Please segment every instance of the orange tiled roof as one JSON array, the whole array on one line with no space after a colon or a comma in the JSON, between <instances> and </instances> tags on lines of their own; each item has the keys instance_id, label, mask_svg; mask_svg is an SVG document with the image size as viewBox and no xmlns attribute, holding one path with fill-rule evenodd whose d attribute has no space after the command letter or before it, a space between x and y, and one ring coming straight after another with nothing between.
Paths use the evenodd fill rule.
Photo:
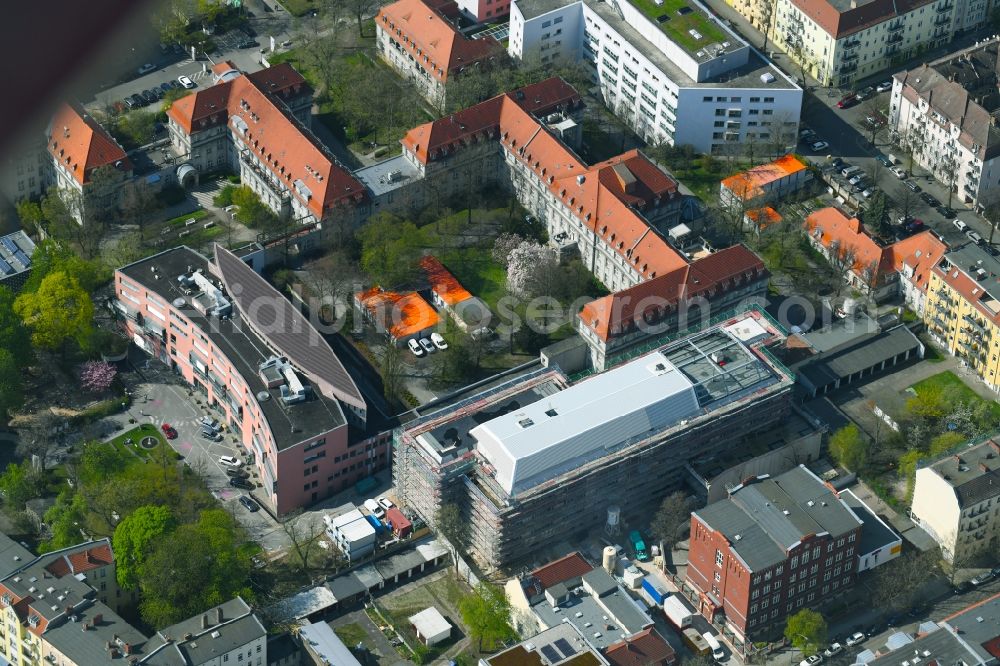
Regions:
<instances>
[{"instance_id":1,"label":"orange tiled roof","mask_svg":"<svg viewBox=\"0 0 1000 666\"><path fill-rule=\"evenodd\" d=\"M283 64L212 86L176 101L167 114L190 133L227 123L247 129L234 131L243 149L247 150L267 166L289 191L320 219L338 206L352 206L363 201L366 195L363 185L358 181L304 129L279 99L308 94L309 89L301 76L289 64Z\"/></svg>"},{"instance_id":2,"label":"orange tiled roof","mask_svg":"<svg viewBox=\"0 0 1000 666\"><path fill-rule=\"evenodd\" d=\"M380 9L375 20L421 67L437 80L445 83L450 75L460 72L463 68L499 55L502 50L501 45L493 38L470 39L461 34L449 19L457 16L458 10L456 3L448 0L399 0Z\"/></svg>"},{"instance_id":3,"label":"orange tiled roof","mask_svg":"<svg viewBox=\"0 0 1000 666\"><path fill-rule=\"evenodd\" d=\"M579 552L574 552L532 571L531 575L539 581L543 591L552 586L570 579L582 576L595 568L587 562Z\"/></svg>"},{"instance_id":4,"label":"orange tiled roof","mask_svg":"<svg viewBox=\"0 0 1000 666\"><path fill-rule=\"evenodd\" d=\"M944 255L949 247L930 230L926 230L895 243L892 247L893 267L895 271L902 273L905 266L912 270L912 275L907 278L922 292L926 292L931 271Z\"/></svg>"},{"instance_id":5,"label":"orange tiled roof","mask_svg":"<svg viewBox=\"0 0 1000 666\"><path fill-rule=\"evenodd\" d=\"M722 185L744 201L760 196L764 193L763 187L770 183L808 168L794 156L790 154L777 159L769 164L764 164L734 175L722 180Z\"/></svg>"},{"instance_id":6,"label":"orange tiled roof","mask_svg":"<svg viewBox=\"0 0 1000 666\"><path fill-rule=\"evenodd\" d=\"M651 664L673 664L676 660L675 652L671 647L653 628L650 627L617 643L608 646L603 653L612 666L647 666Z\"/></svg>"},{"instance_id":7,"label":"orange tiled roof","mask_svg":"<svg viewBox=\"0 0 1000 666\"><path fill-rule=\"evenodd\" d=\"M82 573L106 566L112 563L114 559L110 545L106 542L90 548L69 553L54 560L46 566L46 570L58 578L68 575Z\"/></svg>"},{"instance_id":8,"label":"orange tiled roof","mask_svg":"<svg viewBox=\"0 0 1000 666\"><path fill-rule=\"evenodd\" d=\"M420 260L420 265L426 274L431 288L446 305L453 306L473 297L436 257L426 256Z\"/></svg>"},{"instance_id":9,"label":"orange tiled roof","mask_svg":"<svg viewBox=\"0 0 1000 666\"><path fill-rule=\"evenodd\" d=\"M1000 324L1000 315L994 313L983 305L981 301L988 294L992 296L991 292L987 291L963 270L953 265L946 271L938 261L932 269L934 273L960 295L966 301L974 306L982 316L996 324ZM995 287L999 286L995 277L993 281ZM997 293L995 288L993 293Z\"/></svg>"},{"instance_id":10,"label":"orange tiled roof","mask_svg":"<svg viewBox=\"0 0 1000 666\"><path fill-rule=\"evenodd\" d=\"M386 291L376 285L367 291L355 293L355 299L377 319L385 330L395 339L406 338L437 325L440 319L434 308L415 292L402 293Z\"/></svg>"},{"instance_id":11,"label":"orange tiled roof","mask_svg":"<svg viewBox=\"0 0 1000 666\"><path fill-rule=\"evenodd\" d=\"M688 266L680 267L658 277L587 303L579 315L581 322L592 330L605 342L630 330L644 321L651 323L669 314L681 300L702 296L710 300L717 293L741 286L746 282L767 278L768 272L759 257L742 245L737 245L698 259Z\"/></svg>"},{"instance_id":12,"label":"orange tiled roof","mask_svg":"<svg viewBox=\"0 0 1000 666\"><path fill-rule=\"evenodd\" d=\"M763 230L772 225L781 222L783 218L773 207L767 206L750 210L746 212L746 217L756 224L759 230Z\"/></svg>"},{"instance_id":13,"label":"orange tiled roof","mask_svg":"<svg viewBox=\"0 0 1000 666\"><path fill-rule=\"evenodd\" d=\"M123 148L87 113L77 104L64 103L58 108L53 117L47 133L47 149L51 156L63 167L71 172L74 179L82 185L89 182L93 170L103 166L117 166L123 171L131 171L132 165Z\"/></svg>"}]
</instances>

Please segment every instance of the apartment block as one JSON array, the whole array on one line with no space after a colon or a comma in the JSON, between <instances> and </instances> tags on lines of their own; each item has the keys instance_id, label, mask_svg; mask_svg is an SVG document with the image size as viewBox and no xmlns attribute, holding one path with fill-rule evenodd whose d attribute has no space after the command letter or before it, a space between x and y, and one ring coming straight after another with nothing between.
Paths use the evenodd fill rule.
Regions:
<instances>
[{"instance_id":1,"label":"apartment block","mask_svg":"<svg viewBox=\"0 0 1000 666\"><path fill-rule=\"evenodd\" d=\"M971 447L964 446L948 455L917 468L910 517L937 541L946 560L966 567L977 554L997 553L1000 548L1000 444L990 439Z\"/></svg>"},{"instance_id":2,"label":"apartment block","mask_svg":"<svg viewBox=\"0 0 1000 666\"><path fill-rule=\"evenodd\" d=\"M138 662L152 666L224 666L228 664L242 664L246 666L268 666L268 645L266 629L247 603L239 596L195 616L160 630L145 646L146 655Z\"/></svg>"},{"instance_id":3,"label":"apartment block","mask_svg":"<svg viewBox=\"0 0 1000 666\"><path fill-rule=\"evenodd\" d=\"M228 69L216 84L175 101L167 113L171 147L181 160L176 175L181 184L187 186L197 181L200 173L231 169L279 217L303 224L333 220L350 228L360 221L367 198L366 190L310 131L312 91L300 74L286 63L244 75L227 63Z\"/></svg>"},{"instance_id":4,"label":"apartment block","mask_svg":"<svg viewBox=\"0 0 1000 666\"><path fill-rule=\"evenodd\" d=\"M785 618L803 608L815 607L846 592L853 586L857 573L857 550L861 542L862 520L825 483L801 465L776 477L751 478L730 490L729 498L709 505L692 513L689 559L686 583L697 592L697 610L711 621L724 621L727 628L743 641L777 632L785 625Z\"/></svg>"},{"instance_id":5,"label":"apartment block","mask_svg":"<svg viewBox=\"0 0 1000 666\"><path fill-rule=\"evenodd\" d=\"M745 149L747 143L761 144L760 151L780 154L795 145L803 90L695 0L674 12L654 3L634 4L624 0L613 4L592 0L580 0L567 4L559 0L514 0L511 11L508 53L515 58L545 63L583 61L609 108L648 142L692 146L701 153L726 154Z\"/></svg>"},{"instance_id":6,"label":"apartment block","mask_svg":"<svg viewBox=\"0 0 1000 666\"><path fill-rule=\"evenodd\" d=\"M116 308L123 330L137 346L181 376L239 441L237 448L246 460L257 488L253 495L273 513L282 516L296 509L329 497L388 465L386 442L363 435L366 424L366 403L344 366L311 323L262 277L229 251L217 245L212 260L184 246L170 249L115 271Z\"/></svg>"},{"instance_id":7,"label":"apartment block","mask_svg":"<svg viewBox=\"0 0 1000 666\"><path fill-rule=\"evenodd\" d=\"M476 21L481 22L495 22L508 16L510 11L510 4L511 0L457 0L458 7L467 15Z\"/></svg>"},{"instance_id":8,"label":"apartment block","mask_svg":"<svg viewBox=\"0 0 1000 666\"><path fill-rule=\"evenodd\" d=\"M933 173L942 184L953 191L956 198L981 210L1000 186L1000 130L997 126L997 115L1000 111L1000 93L998 89L1000 62L1000 39L991 39L908 71L899 72L894 77L890 109L891 125L913 153L914 161Z\"/></svg>"},{"instance_id":9,"label":"apartment block","mask_svg":"<svg viewBox=\"0 0 1000 666\"><path fill-rule=\"evenodd\" d=\"M951 0L777 0L773 7L771 38L773 43L784 51L822 85L848 87L855 81L871 76L926 51L949 43L956 32L980 25L986 18L985 10L986 0L961 1ZM753 1L734 0L733 6L746 16L761 15Z\"/></svg>"},{"instance_id":10,"label":"apartment block","mask_svg":"<svg viewBox=\"0 0 1000 666\"><path fill-rule=\"evenodd\" d=\"M443 110L445 106L448 82L468 68L488 65L502 54L502 46L492 37L469 38L459 30L459 6L452 0L399 0L380 8L375 18L376 30L376 45L380 56L402 76L414 84L423 96L436 108ZM508 12L510 0L467 0L463 7L478 14L496 11Z\"/></svg>"},{"instance_id":11,"label":"apartment block","mask_svg":"<svg viewBox=\"0 0 1000 666\"><path fill-rule=\"evenodd\" d=\"M651 515L664 495L681 486L684 463L693 457L717 455L740 445L743 438L781 422L788 410L794 378L771 356L766 346L784 339L782 334L757 310L737 313L702 331L648 351L637 350L613 369L572 382L557 368L536 370L480 392L455 398L452 402L420 416L394 432L393 476L399 499L433 525L441 504L456 503L470 527L469 551L485 568L508 568L525 556L586 529L603 525L609 504L619 506L624 516Z\"/></svg>"},{"instance_id":12,"label":"apartment block","mask_svg":"<svg viewBox=\"0 0 1000 666\"><path fill-rule=\"evenodd\" d=\"M993 293L997 291L994 275L1000 275L1000 262L974 243L970 243L950 251L936 260L930 272L923 319L932 338L953 355L957 356L993 390L1000 392L1000 302Z\"/></svg>"}]
</instances>

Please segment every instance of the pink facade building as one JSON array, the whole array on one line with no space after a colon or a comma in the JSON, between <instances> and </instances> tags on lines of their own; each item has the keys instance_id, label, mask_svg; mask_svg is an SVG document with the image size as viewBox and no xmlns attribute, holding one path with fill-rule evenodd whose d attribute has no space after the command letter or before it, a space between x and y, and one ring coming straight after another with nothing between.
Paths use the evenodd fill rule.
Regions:
<instances>
[{"instance_id":1,"label":"pink facade building","mask_svg":"<svg viewBox=\"0 0 1000 666\"><path fill-rule=\"evenodd\" d=\"M182 376L227 426L228 433L236 436L257 488L253 494L278 516L324 499L388 466L388 447L385 439L365 438L366 403L351 377L326 341L291 303L238 257L217 244L212 261L187 247L177 247L121 268L115 274L116 306L128 335L135 344Z\"/></svg>"}]
</instances>

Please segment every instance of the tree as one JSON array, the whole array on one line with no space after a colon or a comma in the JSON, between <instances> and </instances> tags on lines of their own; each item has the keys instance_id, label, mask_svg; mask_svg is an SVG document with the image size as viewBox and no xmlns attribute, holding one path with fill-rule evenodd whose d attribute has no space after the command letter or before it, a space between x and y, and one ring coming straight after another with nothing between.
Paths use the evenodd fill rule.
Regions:
<instances>
[{"instance_id":1,"label":"tree","mask_svg":"<svg viewBox=\"0 0 1000 666\"><path fill-rule=\"evenodd\" d=\"M108 390L112 385L117 375L117 369L111 364L105 361L87 361L81 365L80 374L81 385L85 390L96 393L102 393Z\"/></svg>"},{"instance_id":2,"label":"tree","mask_svg":"<svg viewBox=\"0 0 1000 666\"><path fill-rule=\"evenodd\" d=\"M116 558L116 573L118 584L123 588L129 590L136 589L140 582L140 573L146 561L160 540L171 533L177 526L177 521L171 509L165 506L141 506L130 515L123 518L116 526L112 542Z\"/></svg>"},{"instance_id":3,"label":"tree","mask_svg":"<svg viewBox=\"0 0 1000 666\"><path fill-rule=\"evenodd\" d=\"M919 461L927 456L927 452L919 449L912 449L901 455L898 461L898 474L906 481L906 504L911 502L914 490L916 469Z\"/></svg>"},{"instance_id":4,"label":"tree","mask_svg":"<svg viewBox=\"0 0 1000 666\"><path fill-rule=\"evenodd\" d=\"M146 257L147 253L143 247L144 243L141 231L133 231L124 233L105 253L104 256L109 265L118 266L125 266Z\"/></svg>"},{"instance_id":5,"label":"tree","mask_svg":"<svg viewBox=\"0 0 1000 666\"><path fill-rule=\"evenodd\" d=\"M836 462L847 469L856 472L863 471L867 463L868 452L867 447L867 442L862 436L856 424L850 424L839 429L830 436L828 444L829 452Z\"/></svg>"},{"instance_id":6,"label":"tree","mask_svg":"<svg viewBox=\"0 0 1000 666\"><path fill-rule=\"evenodd\" d=\"M947 412L949 405L945 398L944 392L939 386L931 384L922 386L917 394L906 401L906 412L914 417L929 419L939 419Z\"/></svg>"},{"instance_id":7,"label":"tree","mask_svg":"<svg viewBox=\"0 0 1000 666\"><path fill-rule=\"evenodd\" d=\"M125 184L122 191L121 210L122 218L125 223L137 226L140 233L140 246L142 239L142 234L147 216L156 208L157 204L155 194L145 179L136 179Z\"/></svg>"},{"instance_id":8,"label":"tree","mask_svg":"<svg viewBox=\"0 0 1000 666\"><path fill-rule=\"evenodd\" d=\"M471 636L477 640L480 653L484 650L484 643L490 649L495 649L504 642L516 638L516 633L509 623L510 605L505 593L501 587L482 581L476 588L474 593L459 600L459 611L465 624L469 629Z\"/></svg>"},{"instance_id":9,"label":"tree","mask_svg":"<svg viewBox=\"0 0 1000 666\"><path fill-rule=\"evenodd\" d=\"M136 110L119 116L113 129L115 136L126 149L134 149L152 142L155 137L156 114L150 111Z\"/></svg>"},{"instance_id":10,"label":"tree","mask_svg":"<svg viewBox=\"0 0 1000 666\"><path fill-rule=\"evenodd\" d=\"M46 275L37 292L22 293L15 301L14 309L31 332L31 339L34 347L52 350L65 347L69 341L75 341L80 348L86 348L91 336L94 307L89 295L75 278L61 271Z\"/></svg>"},{"instance_id":11,"label":"tree","mask_svg":"<svg viewBox=\"0 0 1000 666\"><path fill-rule=\"evenodd\" d=\"M88 292L92 292L112 278L110 270L97 261L84 259L77 255L67 243L54 239L47 239L37 244L32 257L32 271L23 288L21 293L37 291L45 277L52 273L61 271L77 279L81 287Z\"/></svg>"},{"instance_id":12,"label":"tree","mask_svg":"<svg viewBox=\"0 0 1000 666\"><path fill-rule=\"evenodd\" d=\"M423 235L414 223L390 214L382 213L371 218L358 232L358 237L361 243L361 267L377 283L389 288L411 281L416 275L417 267L416 263L425 244Z\"/></svg>"},{"instance_id":13,"label":"tree","mask_svg":"<svg viewBox=\"0 0 1000 666\"><path fill-rule=\"evenodd\" d=\"M966 436L959 432L945 432L933 438L930 442L929 455L935 457L953 449L960 445L966 441Z\"/></svg>"},{"instance_id":14,"label":"tree","mask_svg":"<svg viewBox=\"0 0 1000 666\"><path fill-rule=\"evenodd\" d=\"M235 188L232 192L232 203L238 207L234 219L251 228L272 231L278 226L279 220L272 210L262 203L258 195L247 186L243 185Z\"/></svg>"},{"instance_id":15,"label":"tree","mask_svg":"<svg viewBox=\"0 0 1000 666\"><path fill-rule=\"evenodd\" d=\"M876 570L873 588L872 601L879 609L896 610L910 606L924 584L934 577L940 556L938 549L933 549L925 552L911 551L896 559L891 567L880 567Z\"/></svg>"},{"instance_id":16,"label":"tree","mask_svg":"<svg viewBox=\"0 0 1000 666\"><path fill-rule=\"evenodd\" d=\"M19 464L11 463L0 477L0 495L2 495L4 504L13 511L24 511L26 502L40 496L44 489L44 484L40 474L35 469L28 459Z\"/></svg>"},{"instance_id":17,"label":"tree","mask_svg":"<svg viewBox=\"0 0 1000 666\"><path fill-rule=\"evenodd\" d=\"M296 557L296 565L304 572L308 574L310 570L310 558L324 532L323 524L315 521L310 521L303 513L294 518L283 522L282 527L292 546L292 550Z\"/></svg>"},{"instance_id":18,"label":"tree","mask_svg":"<svg viewBox=\"0 0 1000 666\"><path fill-rule=\"evenodd\" d=\"M31 414L31 418L27 425L19 428L19 436L16 451L17 455L27 459L36 456L41 460L43 470L49 453L58 443L58 432L65 421L48 409L41 409Z\"/></svg>"},{"instance_id":19,"label":"tree","mask_svg":"<svg viewBox=\"0 0 1000 666\"><path fill-rule=\"evenodd\" d=\"M16 203L17 215L26 231L33 233L38 233L42 228L44 221L44 217L40 204L29 200L22 200Z\"/></svg>"},{"instance_id":20,"label":"tree","mask_svg":"<svg viewBox=\"0 0 1000 666\"><path fill-rule=\"evenodd\" d=\"M496 238L491 253L491 258L506 269L509 263L509 259L512 252L526 240L517 233L502 233Z\"/></svg>"},{"instance_id":21,"label":"tree","mask_svg":"<svg viewBox=\"0 0 1000 666\"><path fill-rule=\"evenodd\" d=\"M879 236L887 239L892 237L892 231L889 206L884 191L877 190L868 200L861 213L861 217L862 221L867 228L873 231Z\"/></svg>"},{"instance_id":22,"label":"tree","mask_svg":"<svg viewBox=\"0 0 1000 666\"><path fill-rule=\"evenodd\" d=\"M850 280L857 263L857 250L853 245L847 244L843 244L838 241L834 241L829 247L828 255L829 263L836 273L837 279L835 289L835 295L839 296L845 286Z\"/></svg>"},{"instance_id":23,"label":"tree","mask_svg":"<svg viewBox=\"0 0 1000 666\"><path fill-rule=\"evenodd\" d=\"M861 123L861 127L868 134L869 142L874 145L877 136L888 126L887 111L879 102L877 97L873 97L865 101L863 108L865 116Z\"/></svg>"},{"instance_id":24,"label":"tree","mask_svg":"<svg viewBox=\"0 0 1000 666\"><path fill-rule=\"evenodd\" d=\"M84 533L82 529L88 508L84 497L67 489L60 492L54 505L45 512L44 519L50 530L51 537L40 545L40 552L49 552L72 546L81 543L84 539Z\"/></svg>"},{"instance_id":25,"label":"tree","mask_svg":"<svg viewBox=\"0 0 1000 666\"><path fill-rule=\"evenodd\" d=\"M682 491L677 491L665 497L653 518L650 527L652 534L663 542L671 544L683 537L690 524L692 503L687 495Z\"/></svg>"},{"instance_id":26,"label":"tree","mask_svg":"<svg viewBox=\"0 0 1000 666\"><path fill-rule=\"evenodd\" d=\"M558 269L558 257L553 249L531 241L524 241L509 253L508 259L506 285L508 293L514 296L526 299L538 296L551 294L555 275Z\"/></svg>"},{"instance_id":27,"label":"tree","mask_svg":"<svg viewBox=\"0 0 1000 666\"><path fill-rule=\"evenodd\" d=\"M13 412L21 408L24 402L23 379L22 370L17 360L8 349L0 348L0 422L4 422Z\"/></svg>"},{"instance_id":28,"label":"tree","mask_svg":"<svg viewBox=\"0 0 1000 666\"><path fill-rule=\"evenodd\" d=\"M807 656L811 656L817 653L827 642L827 624L821 613L808 609L803 609L793 615L788 617L784 633L785 638L789 640L793 646Z\"/></svg>"},{"instance_id":29,"label":"tree","mask_svg":"<svg viewBox=\"0 0 1000 666\"><path fill-rule=\"evenodd\" d=\"M391 339L384 345L379 358L379 369L383 384L383 395L390 403L401 402L402 394L404 389L403 385L404 367L400 350Z\"/></svg>"}]
</instances>

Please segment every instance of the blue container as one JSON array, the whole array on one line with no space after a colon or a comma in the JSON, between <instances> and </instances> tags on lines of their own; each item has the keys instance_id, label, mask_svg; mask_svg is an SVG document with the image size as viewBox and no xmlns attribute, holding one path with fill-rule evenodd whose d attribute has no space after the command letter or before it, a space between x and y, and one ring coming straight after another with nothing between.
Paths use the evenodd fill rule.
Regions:
<instances>
[{"instance_id":1,"label":"blue container","mask_svg":"<svg viewBox=\"0 0 1000 666\"><path fill-rule=\"evenodd\" d=\"M658 605L662 605L665 598L669 596L668 592L660 587L648 577L643 579L642 584L643 589L647 592L653 601Z\"/></svg>"}]
</instances>

